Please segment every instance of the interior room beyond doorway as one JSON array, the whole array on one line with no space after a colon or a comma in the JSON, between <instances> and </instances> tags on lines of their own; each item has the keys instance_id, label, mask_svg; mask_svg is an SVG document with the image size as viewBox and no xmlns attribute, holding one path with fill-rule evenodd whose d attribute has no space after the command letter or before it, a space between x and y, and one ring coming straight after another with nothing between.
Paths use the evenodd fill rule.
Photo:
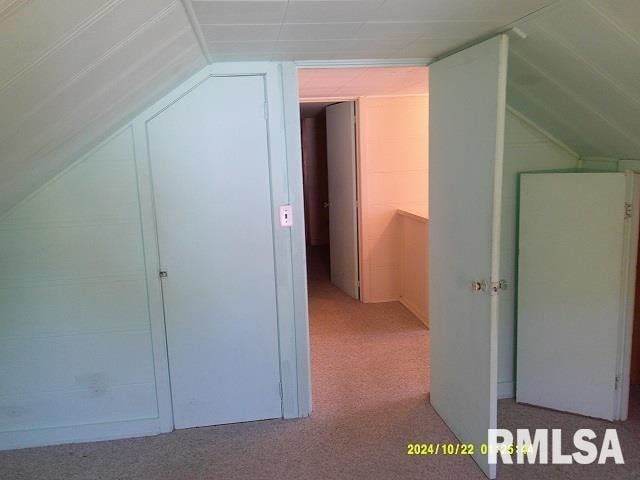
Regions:
<instances>
[{"instance_id":1,"label":"interior room beyond doorway","mask_svg":"<svg viewBox=\"0 0 640 480\"><path fill-rule=\"evenodd\" d=\"M313 68L299 70L306 241L308 247L329 250L323 257L329 260L331 282L348 295L365 303L399 301L428 327L427 243L428 239L428 71L426 67L370 67L366 68Z\"/></svg>"}]
</instances>

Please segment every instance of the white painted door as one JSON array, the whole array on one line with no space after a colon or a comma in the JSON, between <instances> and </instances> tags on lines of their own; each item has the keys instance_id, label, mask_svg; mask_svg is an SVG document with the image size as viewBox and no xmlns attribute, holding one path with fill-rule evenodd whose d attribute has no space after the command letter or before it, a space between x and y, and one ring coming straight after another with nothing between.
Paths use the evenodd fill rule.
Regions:
<instances>
[{"instance_id":1,"label":"white painted door","mask_svg":"<svg viewBox=\"0 0 640 480\"><path fill-rule=\"evenodd\" d=\"M621 340L624 336L626 317L624 300L628 286L629 250L632 218L625 218L625 203L629 201L628 179L624 173L555 173L521 175L520 190L517 337L517 368L516 401L584 415L612 420L620 418L620 390L616 390L616 376L620 377L618 388L622 388L622 355Z\"/></svg>"},{"instance_id":2,"label":"white painted door","mask_svg":"<svg viewBox=\"0 0 640 480\"><path fill-rule=\"evenodd\" d=\"M331 282L351 297L359 299L358 231L357 226L356 150L355 121L355 102L344 102L326 107L327 153L329 196L329 225Z\"/></svg>"},{"instance_id":3,"label":"white painted door","mask_svg":"<svg viewBox=\"0 0 640 480\"><path fill-rule=\"evenodd\" d=\"M168 352L175 427L182 428L281 417L281 408L271 196L266 122L264 112L264 81L262 76L239 76L235 77L210 77L147 123L156 210L161 269L168 271L163 287Z\"/></svg>"},{"instance_id":4,"label":"white painted door","mask_svg":"<svg viewBox=\"0 0 640 480\"><path fill-rule=\"evenodd\" d=\"M429 305L431 361L430 402L461 442L476 445L474 459L490 478L495 478L495 465L489 465L487 455L482 455L480 445L487 443L488 428L496 428L497 414L497 296L489 293L490 282L499 280L499 254L504 126L508 37L501 35L430 65L430 173ZM473 291L472 282L486 283L486 291Z\"/></svg>"}]
</instances>

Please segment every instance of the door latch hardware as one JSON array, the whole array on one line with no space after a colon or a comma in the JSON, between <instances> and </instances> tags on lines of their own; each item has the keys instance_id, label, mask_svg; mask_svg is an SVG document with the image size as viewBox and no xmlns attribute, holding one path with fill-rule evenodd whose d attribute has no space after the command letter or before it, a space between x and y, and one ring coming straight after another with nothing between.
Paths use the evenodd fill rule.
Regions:
<instances>
[{"instance_id":1,"label":"door latch hardware","mask_svg":"<svg viewBox=\"0 0 640 480\"><path fill-rule=\"evenodd\" d=\"M160 271L159 273L159 277L162 278L167 278L168 276L168 272L166 271Z\"/></svg>"},{"instance_id":2,"label":"door latch hardware","mask_svg":"<svg viewBox=\"0 0 640 480\"><path fill-rule=\"evenodd\" d=\"M477 292L483 291L487 291L487 282L484 280L480 281L472 281L471 283L471 287L472 291Z\"/></svg>"}]
</instances>

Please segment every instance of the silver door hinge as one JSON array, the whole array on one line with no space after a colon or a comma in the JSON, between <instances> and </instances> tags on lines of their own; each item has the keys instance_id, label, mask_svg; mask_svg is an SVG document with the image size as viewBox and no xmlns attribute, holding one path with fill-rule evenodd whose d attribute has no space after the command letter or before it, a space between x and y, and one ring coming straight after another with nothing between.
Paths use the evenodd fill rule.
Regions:
<instances>
[{"instance_id":1,"label":"silver door hinge","mask_svg":"<svg viewBox=\"0 0 640 480\"><path fill-rule=\"evenodd\" d=\"M472 291L477 292L483 292L487 293L492 296L494 295L498 295L500 290L507 290L508 286L507 281L503 279L498 281L488 282L485 280L478 281L474 281L471 283Z\"/></svg>"},{"instance_id":2,"label":"silver door hinge","mask_svg":"<svg viewBox=\"0 0 640 480\"><path fill-rule=\"evenodd\" d=\"M614 389L617 390L619 390L621 381L621 379L619 375L616 375L615 380L615 385Z\"/></svg>"},{"instance_id":3,"label":"silver door hinge","mask_svg":"<svg viewBox=\"0 0 640 480\"><path fill-rule=\"evenodd\" d=\"M279 394L281 399L283 399L283 391L282 382L280 382L279 385Z\"/></svg>"},{"instance_id":4,"label":"silver door hinge","mask_svg":"<svg viewBox=\"0 0 640 480\"><path fill-rule=\"evenodd\" d=\"M627 202L625 202L625 209L624 218L627 219L632 217L632 207L631 203Z\"/></svg>"}]
</instances>

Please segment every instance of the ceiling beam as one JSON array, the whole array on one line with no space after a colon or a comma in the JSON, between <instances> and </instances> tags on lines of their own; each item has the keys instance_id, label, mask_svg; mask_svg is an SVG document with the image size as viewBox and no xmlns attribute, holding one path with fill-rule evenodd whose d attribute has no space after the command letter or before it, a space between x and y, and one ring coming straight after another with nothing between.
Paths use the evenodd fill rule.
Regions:
<instances>
[{"instance_id":1,"label":"ceiling beam","mask_svg":"<svg viewBox=\"0 0 640 480\"><path fill-rule=\"evenodd\" d=\"M202 29L198 20L191 0L180 0L183 6L192 28L195 36L198 42L203 55L206 59L209 64L213 63L213 56L205 39Z\"/></svg>"}]
</instances>

